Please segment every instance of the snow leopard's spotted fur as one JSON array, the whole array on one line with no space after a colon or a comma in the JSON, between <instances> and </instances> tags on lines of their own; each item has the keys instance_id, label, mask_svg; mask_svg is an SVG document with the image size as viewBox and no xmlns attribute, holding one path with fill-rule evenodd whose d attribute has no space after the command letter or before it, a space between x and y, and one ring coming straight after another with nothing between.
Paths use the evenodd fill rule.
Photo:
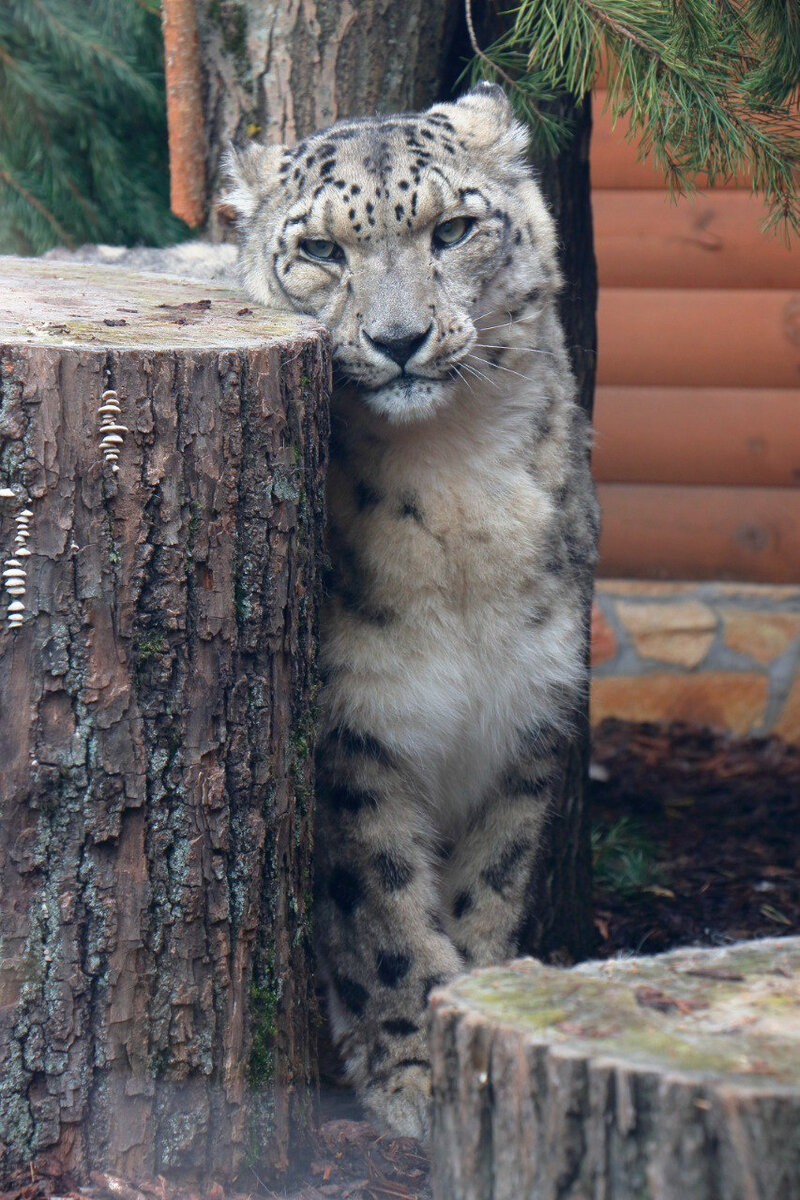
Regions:
<instances>
[{"instance_id":1,"label":"snow leopard's spotted fur","mask_svg":"<svg viewBox=\"0 0 800 1200\"><path fill-rule=\"evenodd\" d=\"M232 203L239 212L243 280L255 299L319 318L332 333L337 371L329 486L331 576L323 618L323 687L319 762L317 930L333 1028L352 1078L370 1107L395 1131L424 1137L428 1120L429 1079L424 1010L429 989L472 964L487 964L513 955L544 821L558 785L559 745L585 687L586 620L597 533L585 420L578 407L554 300L560 284L554 226L523 158L527 138L498 87L482 85L452 104L440 104L424 113L340 122L293 148L253 146L231 157ZM440 239L461 229L465 218L464 239L446 246ZM314 255L337 246L329 262Z\"/></svg>"}]
</instances>

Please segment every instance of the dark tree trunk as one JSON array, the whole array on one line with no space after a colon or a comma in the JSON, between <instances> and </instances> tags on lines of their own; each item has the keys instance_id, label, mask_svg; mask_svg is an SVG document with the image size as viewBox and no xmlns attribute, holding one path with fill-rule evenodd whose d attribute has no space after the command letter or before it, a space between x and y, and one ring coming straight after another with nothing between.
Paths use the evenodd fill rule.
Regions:
<instances>
[{"instance_id":1,"label":"dark tree trunk","mask_svg":"<svg viewBox=\"0 0 800 1200\"><path fill-rule=\"evenodd\" d=\"M52 1152L80 1176L99 1166L127 1175L236 1176L246 1149L281 1167L302 1132L314 1082L309 926L311 701L317 577L322 522L329 366L324 339L309 325L260 311L224 289L102 268L5 259L0 270L0 487L0 545L8 579L21 581L0 610L0 1147L3 1169ZM116 435L101 429L103 403Z\"/></svg>"},{"instance_id":2,"label":"dark tree trunk","mask_svg":"<svg viewBox=\"0 0 800 1200\"><path fill-rule=\"evenodd\" d=\"M541 866L520 947L521 951L565 964L585 958L593 951L594 937L591 915L591 866L588 794L589 725L588 698L574 735L567 748L561 794L555 818L547 825ZM560 259L565 281L560 303L561 317L576 379L580 404L591 417L595 384L597 341L596 319L597 299L597 272L594 250L590 195L589 150L591 130L591 98L578 106L568 97L550 106L570 123L574 136L557 158L536 160L537 175L551 207L559 231ZM591 611L587 600L585 652L588 666Z\"/></svg>"},{"instance_id":3,"label":"dark tree trunk","mask_svg":"<svg viewBox=\"0 0 800 1200\"><path fill-rule=\"evenodd\" d=\"M433 994L431 1042L434 1088L433 1176L435 1200L643 1200L783 1200L800 1195L800 1067L796 1027L782 1015L796 1010L800 995L800 938L746 942L722 949L694 948L654 957L589 964L572 971L555 970L530 961L474 973Z\"/></svg>"},{"instance_id":4,"label":"dark tree trunk","mask_svg":"<svg viewBox=\"0 0 800 1200\"><path fill-rule=\"evenodd\" d=\"M596 315L598 287L594 250L590 186L591 96L579 105L567 97L549 107L568 121L573 131L572 139L557 158L536 158L537 177L549 202L559 230L560 260L566 284L561 296L561 317L578 385L580 404L590 416L593 406L597 349Z\"/></svg>"}]
</instances>

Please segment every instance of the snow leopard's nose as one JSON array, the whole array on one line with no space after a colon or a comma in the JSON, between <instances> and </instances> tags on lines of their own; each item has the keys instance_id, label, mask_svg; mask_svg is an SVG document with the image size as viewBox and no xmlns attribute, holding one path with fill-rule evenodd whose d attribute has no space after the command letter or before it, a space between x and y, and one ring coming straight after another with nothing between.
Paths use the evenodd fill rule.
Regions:
<instances>
[{"instance_id":1,"label":"snow leopard's nose","mask_svg":"<svg viewBox=\"0 0 800 1200\"><path fill-rule=\"evenodd\" d=\"M432 322L424 331L395 337L383 335L379 338L372 337L364 331L365 338L373 347L403 368L406 364L427 339L432 327Z\"/></svg>"}]
</instances>

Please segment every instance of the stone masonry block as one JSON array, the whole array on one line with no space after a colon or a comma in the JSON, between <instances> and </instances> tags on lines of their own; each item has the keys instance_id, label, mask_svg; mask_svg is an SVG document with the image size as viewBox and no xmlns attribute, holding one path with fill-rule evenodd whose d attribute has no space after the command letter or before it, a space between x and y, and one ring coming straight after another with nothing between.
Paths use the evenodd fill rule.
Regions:
<instances>
[{"instance_id":1,"label":"stone masonry block","mask_svg":"<svg viewBox=\"0 0 800 1200\"><path fill-rule=\"evenodd\" d=\"M630 635L637 652L641 657L651 658L689 668L697 667L707 655L716 630L717 618L709 607L695 600L688 600L677 604L617 603L617 614Z\"/></svg>"},{"instance_id":2,"label":"stone masonry block","mask_svg":"<svg viewBox=\"0 0 800 1200\"><path fill-rule=\"evenodd\" d=\"M691 675L655 672L636 677L607 677L593 679L591 694L591 721L595 724L610 716L631 721L680 721L745 734L758 729L762 723L768 694L767 675L756 672L725 672L717 671ZM800 693L795 702L800 712Z\"/></svg>"},{"instance_id":3,"label":"stone masonry block","mask_svg":"<svg viewBox=\"0 0 800 1200\"><path fill-rule=\"evenodd\" d=\"M599 579L597 585L597 591L603 595L614 596L644 598L669 599L677 595L686 595L696 592L698 584L694 582L667 582L655 580L625 579Z\"/></svg>"},{"instance_id":4,"label":"stone masonry block","mask_svg":"<svg viewBox=\"0 0 800 1200\"><path fill-rule=\"evenodd\" d=\"M592 607L591 630L591 666L597 666L614 658L618 650L618 643L616 635L607 620L600 606L596 603Z\"/></svg>"},{"instance_id":5,"label":"stone masonry block","mask_svg":"<svg viewBox=\"0 0 800 1200\"><path fill-rule=\"evenodd\" d=\"M780 714L771 731L790 743L800 743L800 676L797 676L794 681Z\"/></svg>"},{"instance_id":6,"label":"stone masonry block","mask_svg":"<svg viewBox=\"0 0 800 1200\"><path fill-rule=\"evenodd\" d=\"M721 610L724 627L725 644L731 649L765 664L782 654L800 634L800 613L771 613L727 608Z\"/></svg>"}]
</instances>

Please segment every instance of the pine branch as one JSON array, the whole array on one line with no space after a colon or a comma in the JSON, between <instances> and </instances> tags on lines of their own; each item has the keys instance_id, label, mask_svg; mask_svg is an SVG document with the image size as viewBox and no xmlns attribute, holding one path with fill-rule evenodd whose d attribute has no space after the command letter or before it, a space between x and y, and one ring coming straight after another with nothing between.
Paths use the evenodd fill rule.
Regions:
<instances>
[{"instance_id":1,"label":"pine branch","mask_svg":"<svg viewBox=\"0 0 800 1200\"><path fill-rule=\"evenodd\" d=\"M607 102L614 121L627 116L630 137L637 141L640 156L650 155L675 192L691 191L700 173L712 180L749 172L755 190L763 192L772 210L770 225L782 220L789 231L800 232L800 203L797 190L800 145L795 90L800 79L800 7L774 0L674 0L670 6L656 0L523 0L510 11L508 30L485 51L470 34L478 53L472 65L473 79L500 67L519 112L530 121L534 139L544 151L558 150L568 132L557 127L542 106L551 97L570 93L578 101L593 88L602 55L611 60Z\"/></svg>"},{"instance_id":2,"label":"pine branch","mask_svg":"<svg viewBox=\"0 0 800 1200\"><path fill-rule=\"evenodd\" d=\"M10 171L0 167L0 181L15 192L45 220L65 246L73 249L74 243L65 229L40 201L17 180Z\"/></svg>"},{"instance_id":3,"label":"pine branch","mask_svg":"<svg viewBox=\"0 0 800 1200\"><path fill-rule=\"evenodd\" d=\"M184 237L187 229L169 213L166 129L160 20L153 0L39 0L7 0L0 8L0 164L5 172L0 182L0 251L39 253L55 243L77 244L83 241L165 244Z\"/></svg>"},{"instance_id":4,"label":"pine branch","mask_svg":"<svg viewBox=\"0 0 800 1200\"><path fill-rule=\"evenodd\" d=\"M96 82L98 87L123 87L139 97L142 103L154 107L158 107L158 92L151 81L122 54L102 43L85 21L74 23L74 14L67 10L60 14L55 6L46 4L41 0L25 0L15 5L17 20L29 30L30 35L38 38L47 45L56 62L69 63L69 55L76 64L83 63L83 71L98 71Z\"/></svg>"}]
</instances>

